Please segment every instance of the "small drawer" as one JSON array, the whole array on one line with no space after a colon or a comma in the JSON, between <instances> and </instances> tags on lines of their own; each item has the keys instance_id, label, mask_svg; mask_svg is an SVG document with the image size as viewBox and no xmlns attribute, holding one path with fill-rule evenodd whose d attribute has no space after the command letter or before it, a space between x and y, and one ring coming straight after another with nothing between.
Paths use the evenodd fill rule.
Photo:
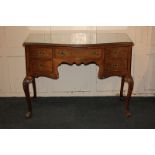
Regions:
<instances>
[{"instance_id":1,"label":"small drawer","mask_svg":"<svg viewBox=\"0 0 155 155\"><path fill-rule=\"evenodd\" d=\"M104 49L105 57L109 59L113 58L114 59L120 58L125 59L129 58L128 57L129 48L127 47L105 47Z\"/></svg>"},{"instance_id":2,"label":"small drawer","mask_svg":"<svg viewBox=\"0 0 155 155\"><path fill-rule=\"evenodd\" d=\"M44 47L36 48L32 48L32 46L29 50L29 56L33 58L44 58L51 59L52 57L52 49L48 48L42 48Z\"/></svg>"},{"instance_id":3,"label":"small drawer","mask_svg":"<svg viewBox=\"0 0 155 155\"><path fill-rule=\"evenodd\" d=\"M39 76L46 75L48 75L52 73L52 61L40 60L32 60L29 67L30 67L31 73L31 74Z\"/></svg>"},{"instance_id":4,"label":"small drawer","mask_svg":"<svg viewBox=\"0 0 155 155\"><path fill-rule=\"evenodd\" d=\"M69 57L74 58L100 58L101 56L101 49L89 48L91 49L85 48L67 48L69 49L62 48L59 48L55 49L55 57L58 58L71 58Z\"/></svg>"},{"instance_id":5,"label":"small drawer","mask_svg":"<svg viewBox=\"0 0 155 155\"><path fill-rule=\"evenodd\" d=\"M126 60L122 60L120 59L119 61L119 59L116 61L109 60L105 61L105 71L112 72L127 72L128 70L128 65Z\"/></svg>"}]
</instances>

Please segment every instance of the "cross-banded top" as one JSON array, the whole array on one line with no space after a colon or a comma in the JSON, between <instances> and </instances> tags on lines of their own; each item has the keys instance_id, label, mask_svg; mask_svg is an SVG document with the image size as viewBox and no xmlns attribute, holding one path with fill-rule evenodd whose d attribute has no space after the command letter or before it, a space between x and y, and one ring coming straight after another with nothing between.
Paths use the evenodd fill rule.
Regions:
<instances>
[{"instance_id":1,"label":"cross-banded top","mask_svg":"<svg viewBox=\"0 0 155 155\"><path fill-rule=\"evenodd\" d=\"M121 43L132 45L134 44L127 34L123 33L105 33L93 31L55 31L57 32L47 33L31 33L27 38L24 43L24 45L35 44L46 44L59 45L61 44L65 46L66 45L71 45L75 46L80 45L87 45L106 44Z\"/></svg>"}]
</instances>

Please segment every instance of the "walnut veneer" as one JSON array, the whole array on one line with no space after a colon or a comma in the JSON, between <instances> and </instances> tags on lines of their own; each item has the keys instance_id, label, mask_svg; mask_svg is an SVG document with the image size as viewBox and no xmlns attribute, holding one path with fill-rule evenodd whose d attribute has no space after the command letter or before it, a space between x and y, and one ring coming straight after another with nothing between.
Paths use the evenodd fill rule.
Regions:
<instances>
[{"instance_id":1,"label":"walnut veneer","mask_svg":"<svg viewBox=\"0 0 155 155\"><path fill-rule=\"evenodd\" d=\"M47 41L37 40L38 38L36 34L31 34L28 40L24 42L25 49L26 63L26 76L23 82L23 87L26 97L28 108L28 112L26 113L26 117L29 118L32 116L32 105L29 90L29 83L33 83L34 97L36 97L36 88L35 79L42 76L47 77L53 79L59 79L58 66L63 63L70 64L70 65L75 64L79 65L82 64L87 64L94 63L99 66L98 76L99 80L113 76L117 76L121 77L121 81L120 98L123 99L123 91L124 83L127 82L128 84L128 91L124 101L125 101L125 114L128 118L131 114L129 111L129 101L132 93L133 87L133 79L131 75L131 68L132 48L133 44L126 34L103 34L99 36L99 41L89 43L87 40L83 43L73 43L55 42L51 38ZM61 32L58 36L61 37ZM84 37L83 35L79 37Z\"/></svg>"}]
</instances>

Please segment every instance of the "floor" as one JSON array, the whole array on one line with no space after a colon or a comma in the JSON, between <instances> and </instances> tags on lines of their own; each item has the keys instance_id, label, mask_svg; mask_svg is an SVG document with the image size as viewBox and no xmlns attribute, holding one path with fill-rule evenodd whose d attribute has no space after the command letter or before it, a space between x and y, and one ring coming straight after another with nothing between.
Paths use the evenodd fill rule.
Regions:
<instances>
[{"instance_id":1,"label":"floor","mask_svg":"<svg viewBox=\"0 0 155 155\"><path fill-rule=\"evenodd\" d=\"M155 97L132 97L131 102L130 108L132 113L132 117L128 119L124 116L124 106L123 102L119 100L119 97L40 97L34 100L33 101L33 115L31 119L25 119L24 115L27 109L27 104L26 106L25 98L21 97L11 97L7 98L0 98L0 128L3 129L155 129Z\"/></svg>"}]
</instances>

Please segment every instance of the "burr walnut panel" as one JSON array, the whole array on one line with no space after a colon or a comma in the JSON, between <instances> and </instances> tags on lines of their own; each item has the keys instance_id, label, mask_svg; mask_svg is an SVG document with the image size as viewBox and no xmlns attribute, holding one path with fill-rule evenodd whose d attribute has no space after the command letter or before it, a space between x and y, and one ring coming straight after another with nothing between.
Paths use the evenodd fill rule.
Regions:
<instances>
[{"instance_id":1,"label":"burr walnut panel","mask_svg":"<svg viewBox=\"0 0 155 155\"><path fill-rule=\"evenodd\" d=\"M55 57L58 58L100 58L102 54L102 49L90 48L56 48L55 51Z\"/></svg>"},{"instance_id":2,"label":"burr walnut panel","mask_svg":"<svg viewBox=\"0 0 155 155\"><path fill-rule=\"evenodd\" d=\"M52 58L52 48L38 47L30 47L29 52L29 57L32 58L41 58L39 59L43 58L50 59Z\"/></svg>"},{"instance_id":3,"label":"burr walnut panel","mask_svg":"<svg viewBox=\"0 0 155 155\"><path fill-rule=\"evenodd\" d=\"M105 47L104 49L105 57L108 59L116 59L120 58L127 59L128 57L129 48L125 46L126 47L121 46L119 47Z\"/></svg>"},{"instance_id":4,"label":"burr walnut panel","mask_svg":"<svg viewBox=\"0 0 155 155\"><path fill-rule=\"evenodd\" d=\"M50 77L52 73L52 61L47 60L49 61L39 59L35 59L31 61L29 65L29 71L31 72L29 72L31 76L35 76L36 77L41 76L45 76Z\"/></svg>"},{"instance_id":5,"label":"burr walnut panel","mask_svg":"<svg viewBox=\"0 0 155 155\"><path fill-rule=\"evenodd\" d=\"M112 75L119 76L123 76L127 74L128 72L128 66L127 59L117 59L114 61L115 60L105 58L105 64L104 62L105 70L105 74L106 76L110 75L108 76Z\"/></svg>"}]
</instances>

